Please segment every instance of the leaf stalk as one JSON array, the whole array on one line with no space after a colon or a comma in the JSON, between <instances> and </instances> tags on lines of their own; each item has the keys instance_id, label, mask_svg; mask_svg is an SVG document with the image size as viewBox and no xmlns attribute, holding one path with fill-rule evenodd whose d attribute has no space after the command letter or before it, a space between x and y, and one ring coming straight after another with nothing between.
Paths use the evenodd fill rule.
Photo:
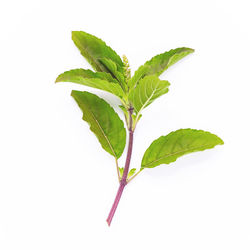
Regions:
<instances>
[{"instance_id":1,"label":"leaf stalk","mask_svg":"<svg viewBox=\"0 0 250 250\"><path fill-rule=\"evenodd\" d=\"M140 169L137 173L135 173L132 177L128 179L127 184L130 182L132 181L130 180L132 180L144 169Z\"/></svg>"}]
</instances>

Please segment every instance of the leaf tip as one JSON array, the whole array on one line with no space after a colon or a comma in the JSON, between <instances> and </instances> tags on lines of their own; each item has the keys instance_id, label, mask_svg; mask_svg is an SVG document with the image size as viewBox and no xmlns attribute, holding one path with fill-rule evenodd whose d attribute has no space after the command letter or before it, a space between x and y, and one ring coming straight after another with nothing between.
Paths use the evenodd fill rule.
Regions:
<instances>
[{"instance_id":1,"label":"leaf tip","mask_svg":"<svg viewBox=\"0 0 250 250\"><path fill-rule=\"evenodd\" d=\"M72 37L76 35L79 31L71 31L71 33Z\"/></svg>"},{"instance_id":2,"label":"leaf tip","mask_svg":"<svg viewBox=\"0 0 250 250\"><path fill-rule=\"evenodd\" d=\"M61 82L60 81L60 75L56 78L55 83Z\"/></svg>"},{"instance_id":3,"label":"leaf tip","mask_svg":"<svg viewBox=\"0 0 250 250\"><path fill-rule=\"evenodd\" d=\"M195 51L195 49L189 48L188 48L190 52L190 53L194 53Z\"/></svg>"},{"instance_id":4,"label":"leaf tip","mask_svg":"<svg viewBox=\"0 0 250 250\"><path fill-rule=\"evenodd\" d=\"M224 145L224 141L219 137L217 136L219 140L218 146L219 145Z\"/></svg>"},{"instance_id":5,"label":"leaf tip","mask_svg":"<svg viewBox=\"0 0 250 250\"><path fill-rule=\"evenodd\" d=\"M80 33L83 33L83 31L71 31L71 37L74 43L75 41L76 43L77 38L79 37Z\"/></svg>"},{"instance_id":6,"label":"leaf tip","mask_svg":"<svg viewBox=\"0 0 250 250\"><path fill-rule=\"evenodd\" d=\"M76 94L80 92L81 91L73 90L71 91L71 95L73 98Z\"/></svg>"}]
</instances>

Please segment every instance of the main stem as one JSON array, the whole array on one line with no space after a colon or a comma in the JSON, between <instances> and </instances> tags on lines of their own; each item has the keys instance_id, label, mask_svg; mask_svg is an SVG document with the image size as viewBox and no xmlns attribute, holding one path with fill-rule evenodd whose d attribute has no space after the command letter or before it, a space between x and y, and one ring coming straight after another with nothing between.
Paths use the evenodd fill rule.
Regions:
<instances>
[{"instance_id":1,"label":"main stem","mask_svg":"<svg viewBox=\"0 0 250 250\"><path fill-rule=\"evenodd\" d=\"M129 141L127 155L124 170L122 178L120 182L120 185L118 190L113 204L108 216L107 220L106 220L109 226L110 226L111 223L116 210L120 200L122 194L125 187L127 183L127 178L129 170L130 163L132 154L133 140L133 132L134 134L133 127L133 122L132 118L133 108L130 108L129 111Z\"/></svg>"}]
</instances>

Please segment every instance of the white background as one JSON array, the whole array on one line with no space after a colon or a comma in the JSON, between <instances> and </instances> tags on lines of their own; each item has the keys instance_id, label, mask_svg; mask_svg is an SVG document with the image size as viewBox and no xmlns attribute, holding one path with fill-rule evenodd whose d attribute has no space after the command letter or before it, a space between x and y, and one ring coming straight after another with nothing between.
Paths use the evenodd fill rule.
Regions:
<instances>
[{"instance_id":1,"label":"white background","mask_svg":"<svg viewBox=\"0 0 250 250\"><path fill-rule=\"evenodd\" d=\"M235 249L250 250L250 205L249 201L250 185L249 134L250 82L249 65L250 21L248 1L211 0L207 1L190 0L162 1L97 1L93 0L49 1L1 1L0 12L0 67L1 71L0 110L0 250L6 250L133 249L210 250ZM185 156L169 166L163 165L143 172L126 188L110 229L105 221L118 187L113 158L101 148L96 138L81 119L82 114L70 95L72 89L87 90L97 94L112 104L118 104L117 99L106 93L74 84L66 83L53 84L56 76L66 70L88 66L71 40L71 30L83 30L100 37L121 55L126 54L133 70L155 55L176 47L185 46L194 48L196 52L170 68L161 78L169 80L171 84L169 93L144 110L142 118L137 128L131 167L139 168L143 153L154 139L180 128L192 128L208 130L220 136L226 144L214 149ZM119 161L122 166L125 157Z\"/></svg>"}]
</instances>

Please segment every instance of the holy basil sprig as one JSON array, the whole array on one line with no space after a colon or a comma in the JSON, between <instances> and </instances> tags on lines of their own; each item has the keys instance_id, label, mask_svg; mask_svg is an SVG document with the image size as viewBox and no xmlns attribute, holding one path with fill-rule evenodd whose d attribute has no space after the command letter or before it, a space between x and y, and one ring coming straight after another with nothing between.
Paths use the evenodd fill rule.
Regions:
<instances>
[{"instance_id":1,"label":"holy basil sprig","mask_svg":"<svg viewBox=\"0 0 250 250\"><path fill-rule=\"evenodd\" d=\"M223 143L222 139L212 133L201 130L189 129L180 129L169 134L158 138L148 147L143 156L140 169L129 169L133 145L133 137L136 126L142 115L142 111L155 100L168 92L170 84L168 81L159 79L159 76L172 65L184 57L195 51L193 49L184 47L171 50L158 55L154 57L138 68L138 69L131 78L129 63L125 55L121 60L117 53L108 46L100 39L92 35L82 31L72 31L72 38L76 46L95 71L87 69L75 69L64 72L57 77L56 82L71 82L103 90L111 93L118 97L121 103L119 106L124 114L129 137L127 155L124 167L120 167L118 161L124 150L126 142L126 130L123 122L115 111L106 101L91 93L73 90L71 94L79 106L83 113L82 119L89 123L90 129L97 137L103 149L114 157L119 183L119 188L114 202L107 219L108 226L110 225L125 186L136 176L146 168L153 168L162 164L169 164L185 154L212 148Z\"/></svg>"}]
</instances>

